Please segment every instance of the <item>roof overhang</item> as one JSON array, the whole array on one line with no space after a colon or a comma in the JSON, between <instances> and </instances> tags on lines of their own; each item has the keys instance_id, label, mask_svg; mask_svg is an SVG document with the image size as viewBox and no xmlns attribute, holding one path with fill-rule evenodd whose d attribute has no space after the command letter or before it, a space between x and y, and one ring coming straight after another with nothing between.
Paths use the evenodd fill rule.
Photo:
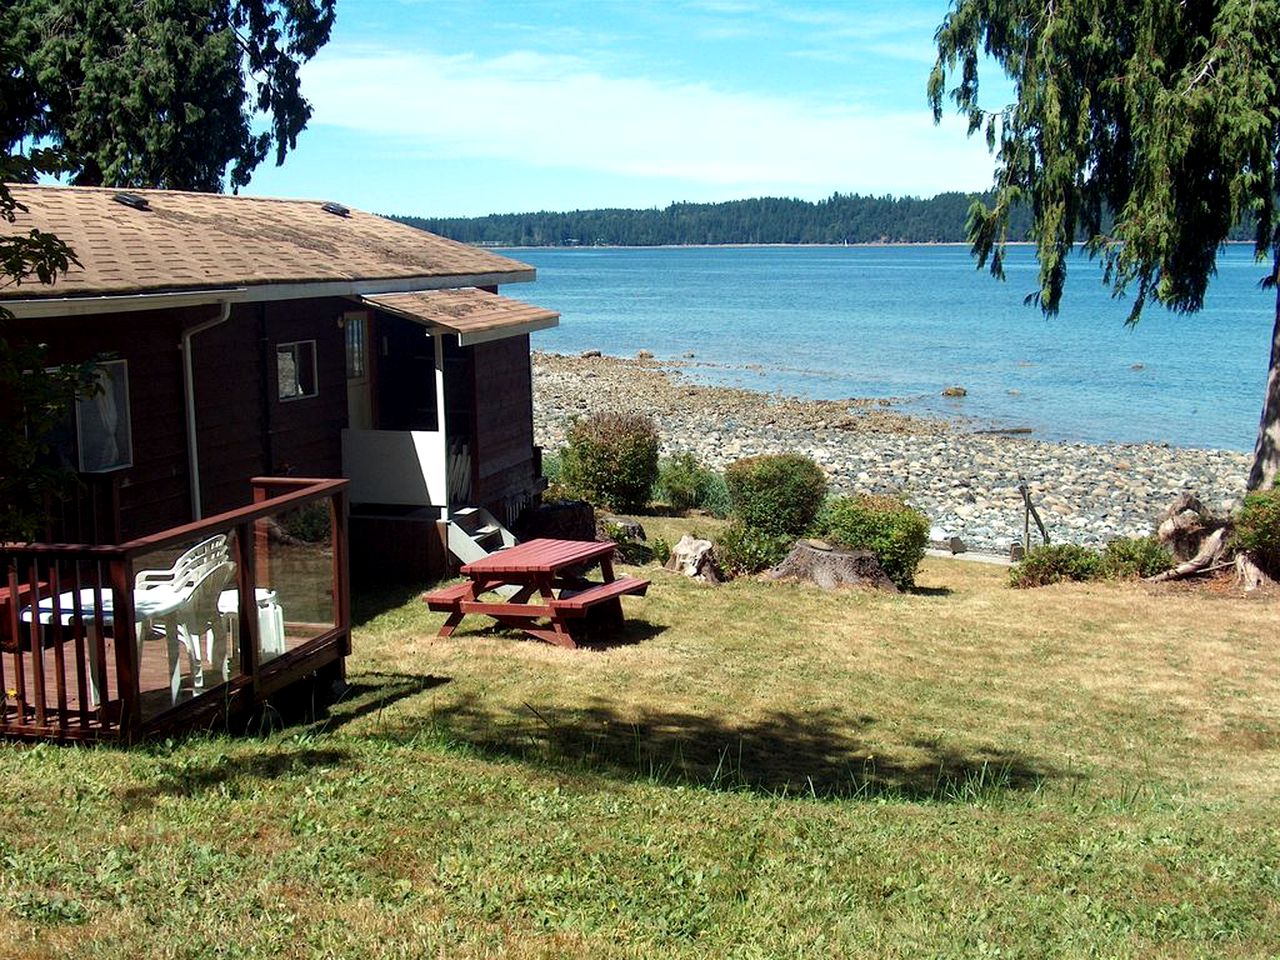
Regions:
<instances>
[{"instance_id":1,"label":"roof overhang","mask_svg":"<svg viewBox=\"0 0 1280 960\"><path fill-rule=\"evenodd\" d=\"M0 296L0 305L18 318L42 318L93 315L186 307L207 304L278 301L333 297L358 297L414 291L429 291L460 287L496 286L500 284L533 281L536 275L534 269L490 274L399 278L389 279L262 284L220 288L165 291L103 296L34 297L27 299L8 299Z\"/></svg>"},{"instance_id":2,"label":"roof overhang","mask_svg":"<svg viewBox=\"0 0 1280 960\"><path fill-rule=\"evenodd\" d=\"M472 287L460 289L441 289L362 296L361 303L423 325L432 332L456 335L460 346L467 346L520 335L558 326L560 313Z\"/></svg>"}]
</instances>

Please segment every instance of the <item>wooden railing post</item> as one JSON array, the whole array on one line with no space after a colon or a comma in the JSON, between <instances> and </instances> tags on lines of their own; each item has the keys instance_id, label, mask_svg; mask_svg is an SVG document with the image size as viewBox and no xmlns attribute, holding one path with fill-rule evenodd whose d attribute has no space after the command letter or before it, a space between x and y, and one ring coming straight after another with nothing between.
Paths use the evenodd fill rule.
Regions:
<instances>
[{"instance_id":1,"label":"wooden railing post","mask_svg":"<svg viewBox=\"0 0 1280 960\"><path fill-rule=\"evenodd\" d=\"M30 662L36 723L42 726L46 723L46 704L45 675L43 659L43 634L39 616L33 615L29 624ZM29 582L33 587L40 582L38 565L36 559L32 558L28 569Z\"/></svg>"},{"instance_id":2,"label":"wooden railing post","mask_svg":"<svg viewBox=\"0 0 1280 960\"><path fill-rule=\"evenodd\" d=\"M121 705L119 722L122 734L127 741L132 742L138 737L142 723L140 675L138 657L137 632L134 616L133 587L133 565L131 557L127 555L107 560L112 596L112 610L114 646L116 663L117 685ZM99 693L104 702L108 694L105 689Z\"/></svg>"},{"instance_id":3,"label":"wooden railing post","mask_svg":"<svg viewBox=\"0 0 1280 960\"><path fill-rule=\"evenodd\" d=\"M258 608L256 595L257 565L260 561L259 552L266 549L265 535L260 545L256 530L266 525L260 520L241 523L236 528L236 541L237 569L239 654L242 672L251 678L255 701L258 696L259 688L260 646ZM255 501L259 491L255 488Z\"/></svg>"},{"instance_id":4,"label":"wooden railing post","mask_svg":"<svg viewBox=\"0 0 1280 960\"><path fill-rule=\"evenodd\" d=\"M335 627L344 630L343 650L344 656L351 654L350 619L349 546L348 542L349 502L345 486L331 497L332 546L333 554L333 611Z\"/></svg>"},{"instance_id":5,"label":"wooden railing post","mask_svg":"<svg viewBox=\"0 0 1280 960\"><path fill-rule=\"evenodd\" d=\"M261 582L270 582L270 549L268 524L264 519L253 523L254 551L253 550L256 566L255 575L257 580ZM260 505L272 497L270 491L263 485L255 481L253 485L253 501L255 505Z\"/></svg>"}]
</instances>

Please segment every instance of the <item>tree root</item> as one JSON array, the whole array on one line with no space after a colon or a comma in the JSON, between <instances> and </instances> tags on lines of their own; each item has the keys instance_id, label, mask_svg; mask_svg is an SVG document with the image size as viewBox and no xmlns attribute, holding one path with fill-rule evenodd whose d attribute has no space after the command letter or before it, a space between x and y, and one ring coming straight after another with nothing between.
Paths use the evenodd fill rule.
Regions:
<instances>
[{"instance_id":1,"label":"tree root","mask_svg":"<svg viewBox=\"0 0 1280 960\"><path fill-rule=\"evenodd\" d=\"M1152 583L1183 579L1209 572L1209 568L1218 566L1226 549L1227 533L1226 528L1220 528L1213 531L1204 538L1197 553L1189 559L1162 573L1146 578L1146 581Z\"/></svg>"},{"instance_id":2,"label":"tree root","mask_svg":"<svg viewBox=\"0 0 1280 960\"><path fill-rule=\"evenodd\" d=\"M1275 586L1277 581L1267 574L1256 562L1254 557L1248 552L1238 554L1235 558L1234 563L1236 571L1236 583L1246 591L1252 591L1265 586Z\"/></svg>"}]
</instances>

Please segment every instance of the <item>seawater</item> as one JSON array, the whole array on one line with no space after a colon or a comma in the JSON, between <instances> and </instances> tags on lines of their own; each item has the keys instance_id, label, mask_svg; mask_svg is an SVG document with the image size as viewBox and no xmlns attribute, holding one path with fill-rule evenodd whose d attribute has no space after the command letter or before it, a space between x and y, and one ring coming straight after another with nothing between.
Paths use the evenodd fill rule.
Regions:
<instances>
[{"instance_id":1,"label":"seawater","mask_svg":"<svg viewBox=\"0 0 1280 960\"><path fill-rule=\"evenodd\" d=\"M1258 284L1267 267L1254 261L1251 246L1235 245L1223 251L1202 312L1187 316L1149 305L1136 327L1125 327L1131 301L1112 299L1097 264L1081 257L1071 262L1061 312L1050 319L1023 299L1037 288L1037 267L1030 247L1010 248L1004 283L979 270L965 247L520 248L503 251L538 268L537 284L507 291L562 313L560 327L533 335L534 348L569 354L592 348L623 357L648 349L660 359L677 360L692 352L688 374L702 381L819 399L893 398L905 412L963 418L979 427L1031 429L1037 438L1089 442L1164 442L1178 446L1252 450L1261 406L1275 302ZM942 389L956 384L967 389L963 399L943 398Z\"/></svg>"}]
</instances>

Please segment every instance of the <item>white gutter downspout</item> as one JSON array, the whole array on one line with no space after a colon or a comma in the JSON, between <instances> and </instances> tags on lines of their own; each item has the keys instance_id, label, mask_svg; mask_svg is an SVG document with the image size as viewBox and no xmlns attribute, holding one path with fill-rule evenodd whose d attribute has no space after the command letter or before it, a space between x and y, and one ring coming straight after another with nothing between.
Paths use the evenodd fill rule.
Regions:
<instances>
[{"instance_id":1,"label":"white gutter downspout","mask_svg":"<svg viewBox=\"0 0 1280 960\"><path fill-rule=\"evenodd\" d=\"M180 347L183 357L183 365L189 482L189 486L194 520L202 520L201 489L199 475L199 464L194 376L192 352L192 338L198 334L226 322L229 318L231 307L230 300L222 300L217 317L197 324L183 331Z\"/></svg>"}]
</instances>

